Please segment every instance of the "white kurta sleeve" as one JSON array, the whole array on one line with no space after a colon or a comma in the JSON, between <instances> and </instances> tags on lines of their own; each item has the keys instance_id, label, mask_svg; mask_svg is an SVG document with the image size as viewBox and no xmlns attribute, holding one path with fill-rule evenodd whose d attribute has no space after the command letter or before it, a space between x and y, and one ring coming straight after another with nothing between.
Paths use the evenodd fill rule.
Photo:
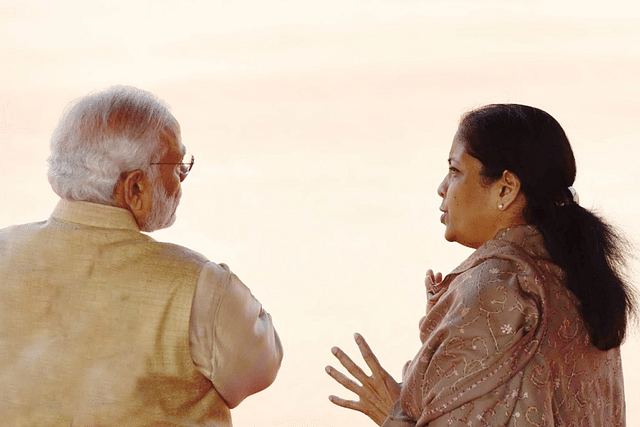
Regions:
<instances>
[{"instance_id":1,"label":"white kurta sleeve","mask_svg":"<svg viewBox=\"0 0 640 427\"><path fill-rule=\"evenodd\" d=\"M279 369L283 354L282 346L278 335L274 328L271 317L262 307L259 301L254 298L250 291L226 265L209 262L204 266L197 283L191 311L190 328L190 350L195 365L213 384L230 408L236 407L243 399L268 387L274 380Z\"/></svg>"}]
</instances>

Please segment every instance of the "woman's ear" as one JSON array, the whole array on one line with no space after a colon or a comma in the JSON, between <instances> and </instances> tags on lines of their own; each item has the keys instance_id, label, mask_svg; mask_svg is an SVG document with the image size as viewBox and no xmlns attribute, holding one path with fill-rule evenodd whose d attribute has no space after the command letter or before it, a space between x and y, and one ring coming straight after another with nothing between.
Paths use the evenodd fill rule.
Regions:
<instances>
[{"instance_id":1,"label":"woman's ear","mask_svg":"<svg viewBox=\"0 0 640 427\"><path fill-rule=\"evenodd\" d=\"M499 181L500 189L500 204L506 209L513 203L517 200L521 187L521 182L519 178L513 173L505 169L502 176Z\"/></svg>"}]
</instances>

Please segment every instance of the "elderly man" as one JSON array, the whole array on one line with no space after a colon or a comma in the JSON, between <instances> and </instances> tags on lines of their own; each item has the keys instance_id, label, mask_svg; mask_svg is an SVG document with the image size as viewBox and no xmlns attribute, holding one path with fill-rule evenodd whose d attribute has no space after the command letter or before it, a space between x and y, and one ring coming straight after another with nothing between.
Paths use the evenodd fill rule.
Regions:
<instances>
[{"instance_id":1,"label":"elderly man","mask_svg":"<svg viewBox=\"0 0 640 427\"><path fill-rule=\"evenodd\" d=\"M172 225L181 194L181 184L195 163L181 142L179 125L165 105L150 93L130 87L116 87L81 98L66 112L52 136L49 181L61 200L47 221L0 229L0 418L3 426L231 426L230 411L246 397L269 386L274 380L282 360L282 347L270 317L246 286L223 264L210 263L204 256L181 246L158 242L140 231L148 232Z\"/></svg>"}]
</instances>

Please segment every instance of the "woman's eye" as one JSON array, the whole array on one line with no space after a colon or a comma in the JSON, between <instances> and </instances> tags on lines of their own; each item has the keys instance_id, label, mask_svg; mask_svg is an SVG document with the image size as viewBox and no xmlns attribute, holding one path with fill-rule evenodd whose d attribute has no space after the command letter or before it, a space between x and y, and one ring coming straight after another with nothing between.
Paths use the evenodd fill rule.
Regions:
<instances>
[{"instance_id":1,"label":"woman's eye","mask_svg":"<svg viewBox=\"0 0 640 427\"><path fill-rule=\"evenodd\" d=\"M449 172L454 173L458 172L460 171L456 168L452 166L449 167Z\"/></svg>"}]
</instances>

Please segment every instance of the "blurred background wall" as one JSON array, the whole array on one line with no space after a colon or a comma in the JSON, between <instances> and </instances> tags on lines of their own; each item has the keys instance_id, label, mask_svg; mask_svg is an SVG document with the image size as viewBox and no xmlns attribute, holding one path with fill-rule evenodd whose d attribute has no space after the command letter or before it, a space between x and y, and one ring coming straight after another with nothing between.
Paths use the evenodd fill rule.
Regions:
<instances>
[{"instance_id":1,"label":"blurred background wall","mask_svg":"<svg viewBox=\"0 0 640 427\"><path fill-rule=\"evenodd\" d=\"M577 189L583 206L592 207L617 224L632 241L640 242L640 219L638 120L640 109L640 7L629 1L587 2L568 0L304 0L169 1L131 0L94 1L0 0L0 142L3 152L0 162L0 226L46 219L58 200L45 179L49 137L65 106L76 97L115 84L129 84L149 90L168 102L181 125L184 145L197 157L195 167L183 186L184 193L176 225L153 236L198 250L214 261L228 263L272 314L286 349L281 373L272 387L246 401L232 413L236 427L310 426L315 427L372 426L365 416L335 407L327 399L328 394L350 395L324 373L324 365L335 363L329 349L337 344L359 360L352 335L356 330L366 337L384 366L398 379L403 363L419 349L417 323L424 310L423 274L429 267L447 273L471 252L443 240L436 188L447 170L446 159L461 113L493 101L531 104L549 112L563 125L574 147L578 163ZM637 326L623 348L629 426L640 425L640 333Z\"/></svg>"}]
</instances>

